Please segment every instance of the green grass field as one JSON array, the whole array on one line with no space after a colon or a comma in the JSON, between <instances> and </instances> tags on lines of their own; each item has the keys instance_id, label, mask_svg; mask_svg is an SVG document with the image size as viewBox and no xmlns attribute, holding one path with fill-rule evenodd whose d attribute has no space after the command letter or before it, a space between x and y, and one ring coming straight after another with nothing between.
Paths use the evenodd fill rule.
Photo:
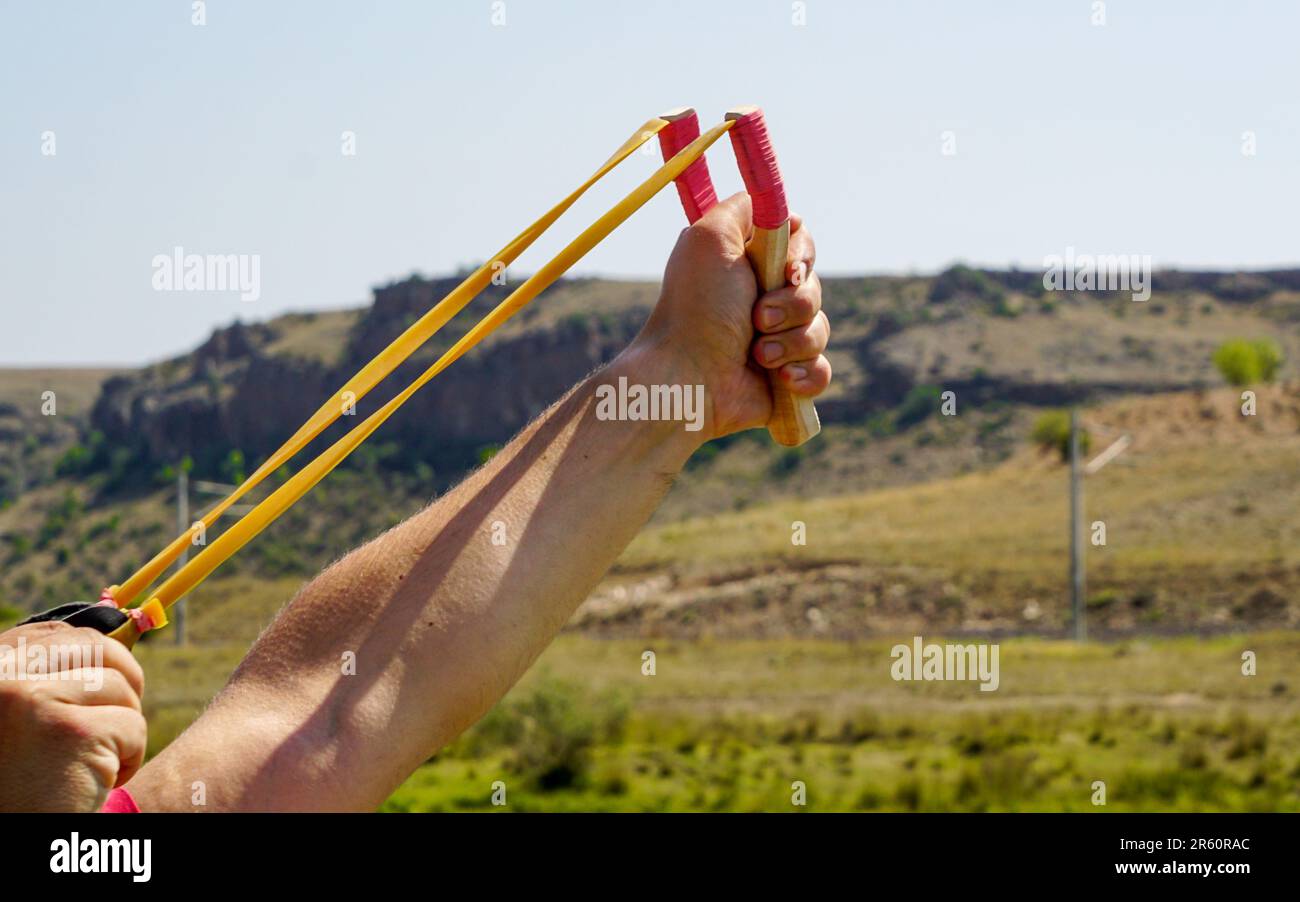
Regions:
<instances>
[{"instance_id":1,"label":"green grass field","mask_svg":"<svg viewBox=\"0 0 1300 902\"><path fill-rule=\"evenodd\" d=\"M1001 642L1001 684L995 692L981 693L975 683L896 683L889 675L891 639L854 643L808 640L645 643L563 635L516 688L484 720L414 773L383 807L393 811L491 810L495 782L504 783L508 811L792 811L793 783L805 784L808 811L917 810L1300 811L1300 639L1290 632L1084 644L1028 638ZM241 643L195 649L143 647L152 750L162 747L200 711L242 654ZM1241 654L1257 654L1258 676L1241 675ZM656 655L656 675L642 675L642 654L651 649ZM1106 783L1106 806L1093 806L1094 781Z\"/></svg>"}]
</instances>

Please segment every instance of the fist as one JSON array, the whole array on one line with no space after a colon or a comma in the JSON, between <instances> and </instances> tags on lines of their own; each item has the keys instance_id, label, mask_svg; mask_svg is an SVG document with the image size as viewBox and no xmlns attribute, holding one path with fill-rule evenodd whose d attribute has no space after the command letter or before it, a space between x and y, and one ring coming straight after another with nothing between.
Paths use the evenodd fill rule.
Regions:
<instances>
[{"instance_id":1,"label":"fist","mask_svg":"<svg viewBox=\"0 0 1300 902\"><path fill-rule=\"evenodd\" d=\"M800 217L791 215L786 286L761 296L745 247L754 230L749 196L741 192L714 207L694 225L683 231L667 264L661 297L639 340L672 360L671 369L706 387L705 439L767 424L772 412L769 371L797 396L814 397L825 391L831 380L831 366L824 354L829 338L829 323L821 308L821 285L814 268L816 247Z\"/></svg>"},{"instance_id":2,"label":"fist","mask_svg":"<svg viewBox=\"0 0 1300 902\"><path fill-rule=\"evenodd\" d=\"M124 645L93 630L49 622L21 626L0 634L0 812L39 811L79 812L96 811L103 805L109 790L128 781L141 766L146 748L146 724L142 712L143 672Z\"/></svg>"}]
</instances>

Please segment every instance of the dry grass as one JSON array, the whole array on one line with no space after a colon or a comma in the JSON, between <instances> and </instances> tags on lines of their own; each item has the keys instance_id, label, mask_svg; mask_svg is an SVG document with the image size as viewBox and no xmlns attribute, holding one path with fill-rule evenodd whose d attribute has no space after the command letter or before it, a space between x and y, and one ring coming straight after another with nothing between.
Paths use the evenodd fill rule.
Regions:
<instances>
[{"instance_id":1,"label":"dry grass","mask_svg":"<svg viewBox=\"0 0 1300 902\"><path fill-rule=\"evenodd\" d=\"M99 367L21 368L4 366L0 371L0 403L14 404L30 418L41 414L42 392L53 390L56 394L59 415L79 416L89 412L105 379L123 371L117 368Z\"/></svg>"},{"instance_id":2,"label":"dry grass","mask_svg":"<svg viewBox=\"0 0 1300 902\"><path fill-rule=\"evenodd\" d=\"M321 312L306 314L291 314L275 319L272 324L281 332L280 337L270 343L264 351L269 355L283 355L301 358L327 366L335 366L343 361L350 333L365 312L359 309Z\"/></svg>"},{"instance_id":3,"label":"dry grass","mask_svg":"<svg viewBox=\"0 0 1300 902\"><path fill-rule=\"evenodd\" d=\"M1067 520L1067 470L1055 458L1027 448L997 468L946 480L858 495L778 502L758 509L668 525L641 534L620 563L629 568L770 560L861 560L882 564L905 564L951 570L992 569L1031 574L1058 569ZM1133 416L1114 418L1140 434L1134 449L1087 483L1088 518L1106 520L1111 541L1095 553L1119 568L1144 566L1157 559L1178 566L1238 567L1271 559L1289 567L1300 563L1300 523L1286 489L1300 483L1300 432L1291 419L1263 428L1237 415L1233 392L1216 392L1211 400L1222 416L1213 441L1181 435L1167 422L1145 438ZM1151 413L1193 403L1192 396L1163 397L1125 404L1125 415L1139 402ZM791 522L807 523L808 546L791 546ZM1109 412L1101 409L1088 419L1104 423ZM1238 511L1241 498L1250 498L1249 512Z\"/></svg>"}]
</instances>

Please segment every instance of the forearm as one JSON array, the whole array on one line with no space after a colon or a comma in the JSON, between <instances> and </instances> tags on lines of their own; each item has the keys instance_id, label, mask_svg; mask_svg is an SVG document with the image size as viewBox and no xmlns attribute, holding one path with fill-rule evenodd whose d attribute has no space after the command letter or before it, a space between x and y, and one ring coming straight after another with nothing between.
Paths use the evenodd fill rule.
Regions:
<instances>
[{"instance_id":1,"label":"forearm","mask_svg":"<svg viewBox=\"0 0 1300 902\"><path fill-rule=\"evenodd\" d=\"M201 787L213 809L363 809L376 807L417 765L489 709L537 657L649 516L688 456L703 439L766 424L772 415L770 375L793 393L811 398L824 390L832 377L824 352L829 336L810 236L792 216L787 268L801 278L758 297L744 242L753 226L749 198L741 193L719 204L681 235L669 261L659 302L637 341L607 371L585 382L528 428L478 473L430 508L334 565L300 593L267 631L209 710L129 784L144 810L188 810ZM680 421L600 421L596 416L596 386L622 377L635 384L707 387L700 431L688 431Z\"/></svg>"},{"instance_id":2,"label":"forearm","mask_svg":"<svg viewBox=\"0 0 1300 902\"><path fill-rule=\"evenodd\" d=\"M600 381L680 382L660 354L634 346L605 371L583 383L538 419L479 471L429 508L336 563L303 589L261 638L210 711L156 763L159 776L178 768L206 738L244 729L250 744L239 755L250 764L225 779L220 807L241 807L254 798L259 808L374 807L423 760L487 711L534 661L650 515L700 438L677 422L599 421L595 415L595 387ZM172 781L189 785L178 771Z\"/></svg>"}]
</instances>

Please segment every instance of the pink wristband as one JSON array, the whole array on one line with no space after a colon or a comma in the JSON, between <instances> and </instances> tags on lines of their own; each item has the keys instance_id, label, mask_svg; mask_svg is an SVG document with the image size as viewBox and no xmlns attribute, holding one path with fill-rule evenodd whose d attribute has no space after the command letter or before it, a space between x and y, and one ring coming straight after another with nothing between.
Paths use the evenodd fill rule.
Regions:
<instances>
[{"instance_id":1,"label":"pink wristband","mask_svg":"<svg viewBox=\"0 0 1300 902\"><path fill-rule=\"evenodd\" d=\"M110 791L104 805L101 809L101 813L141 813L132 795L124 788L115 788Z\"/></svg>"}]
</instances>

